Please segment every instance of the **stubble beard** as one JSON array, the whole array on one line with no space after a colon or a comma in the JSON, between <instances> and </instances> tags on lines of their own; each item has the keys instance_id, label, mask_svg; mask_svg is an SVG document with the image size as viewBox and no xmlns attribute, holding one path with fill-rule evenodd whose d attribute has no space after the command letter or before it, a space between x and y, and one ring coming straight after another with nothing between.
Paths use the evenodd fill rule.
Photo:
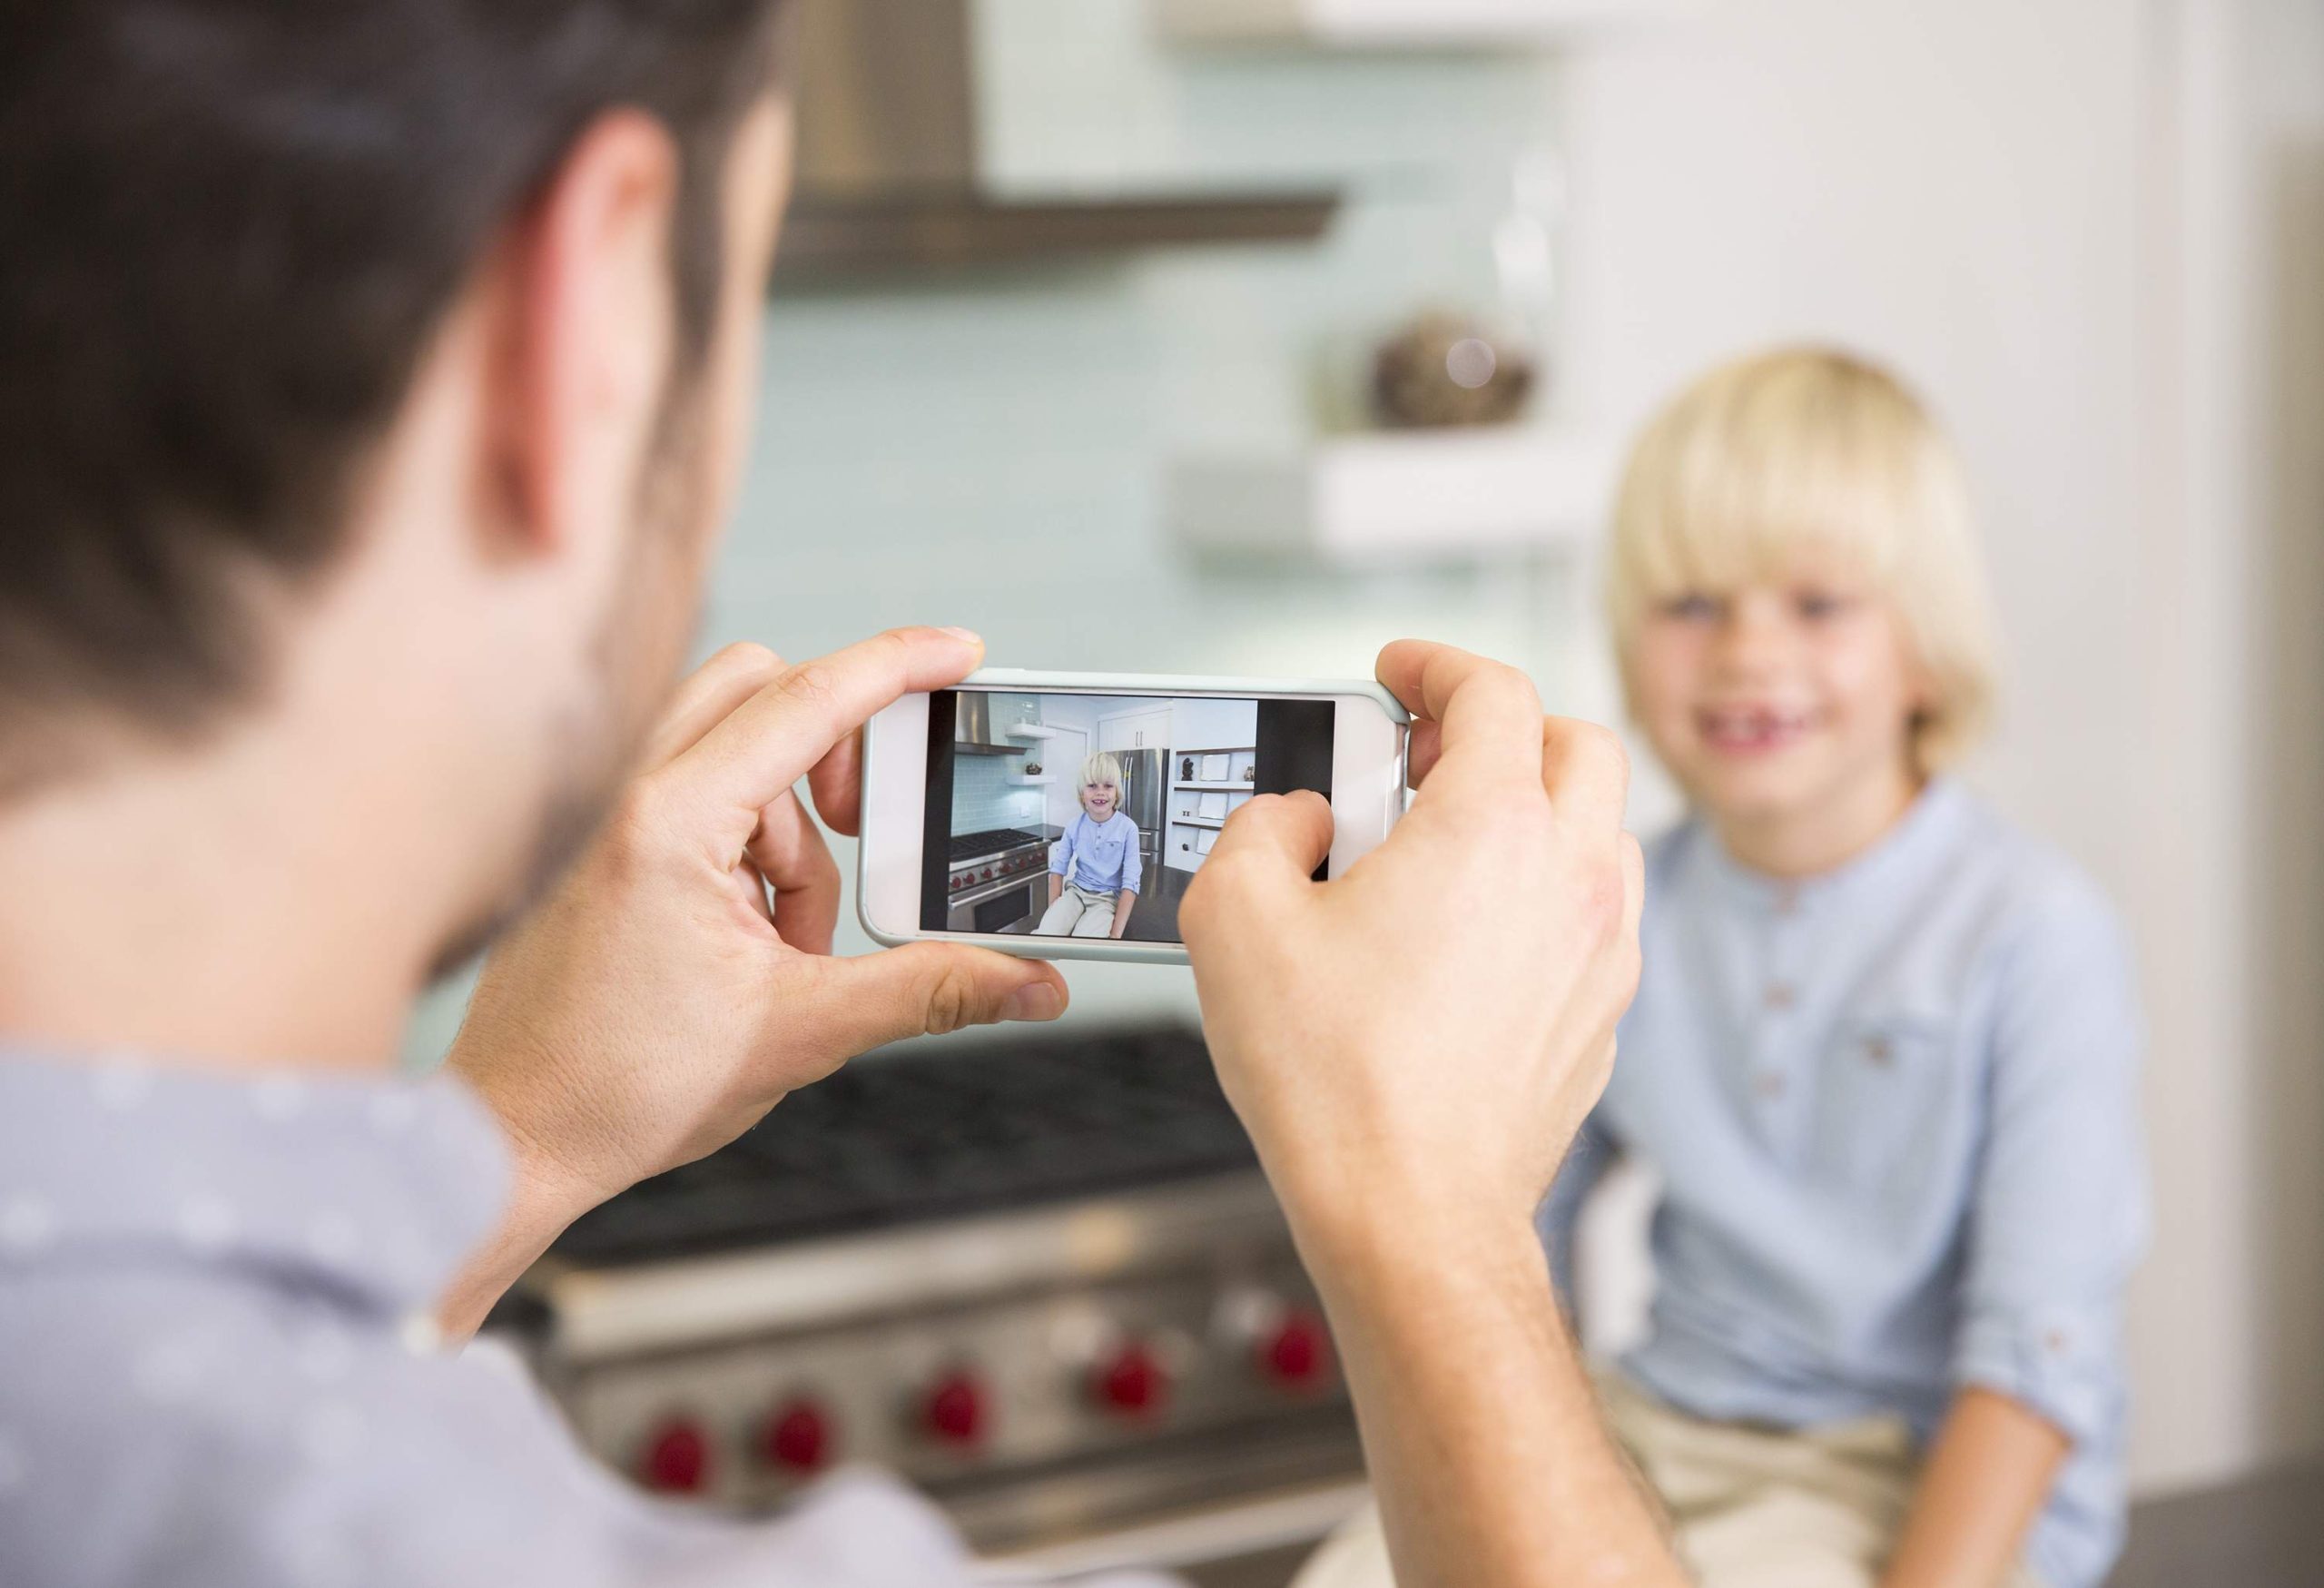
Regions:
<instances>
[{"instance_id":1,"label":"stubble beard","mask_svg":"<svg viewBox=\"0 0 2324 1588\"><path fill-rule=\"evenodd\" d=\"M430 963L431 984L468 965L552 891L592 841L635 763L646 732L660 712L699 626L702 577L700 546L711 530L703 507L707 483L699 384L675 391L658 425L655 446L641 473L636 519L625 562L588 647L592 685L549 731L551 775L543 793L526 861L498 901L446 936Z\"/></svg>"}]
</instances>

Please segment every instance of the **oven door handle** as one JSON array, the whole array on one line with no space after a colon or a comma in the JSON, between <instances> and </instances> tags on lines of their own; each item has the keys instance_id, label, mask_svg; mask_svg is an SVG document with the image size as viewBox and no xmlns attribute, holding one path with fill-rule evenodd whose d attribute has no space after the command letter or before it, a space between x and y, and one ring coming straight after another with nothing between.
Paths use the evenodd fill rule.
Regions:
<instances>
[{"instance_id":1,"label":"oven door handle","mask_svg":"<svg viewBox=\"0 0 2324 1588\"><path fill-rule=\"evenodd\" d=\"M981 884L979 888L948 895L950 907L971 906L1002 895L1015 888L1027 887L1048 873L1028 871L998 880L990 884Z\"/></svg>"}]
</instances>

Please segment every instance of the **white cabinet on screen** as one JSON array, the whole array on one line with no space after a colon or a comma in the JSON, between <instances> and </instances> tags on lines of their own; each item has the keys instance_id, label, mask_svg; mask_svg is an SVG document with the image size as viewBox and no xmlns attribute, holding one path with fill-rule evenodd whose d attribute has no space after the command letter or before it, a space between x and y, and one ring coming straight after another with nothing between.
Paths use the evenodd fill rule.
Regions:
<instances>
[{"instance_id":1,"label":"white cabinet on screen","mask_svg":"<svg viewBox=\"0 0 2324 1588\"><path fill-rule=\"evenodd\" d=\"M1167 708L1104 717L1098 721L1098 749L1113 751L1168 748L1170 742L1171 712Z\"/></svg>"}]
</instances>

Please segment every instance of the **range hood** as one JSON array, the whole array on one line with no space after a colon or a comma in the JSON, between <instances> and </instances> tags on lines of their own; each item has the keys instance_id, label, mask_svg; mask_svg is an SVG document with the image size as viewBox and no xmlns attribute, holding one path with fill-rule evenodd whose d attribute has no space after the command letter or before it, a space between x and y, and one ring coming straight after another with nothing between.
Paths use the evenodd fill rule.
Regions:
<instances>
[{"instance_id":1,"label":"range hood","mask_svg":"<svg viewBox=\"0 0 2324 1588\"><path fill-rule=\"evenodd\" d=\"M1339 202L1329 191L1137 193L1114 198L1074 194L1049 201L990 195L980 182L968 0L801 0L796 39L798 114L797 182L778 255L778 281L848 280L868 269L951 267L1176 245L1312 240L1326 227Z\"/></svg>"},{"instance_id":2,"label":"range hood","mask_svg":"<svg viewBox=\"0 0 2324 1588\"><path fill-rule=\"evenodd\" d=\"M1025 755L1028 752L1027 745L1009 745L995 742L990 721L991 696L983 691L963 690L956 693L956 718L953 748L954 755Z\"/></svg>"}]
</instances>

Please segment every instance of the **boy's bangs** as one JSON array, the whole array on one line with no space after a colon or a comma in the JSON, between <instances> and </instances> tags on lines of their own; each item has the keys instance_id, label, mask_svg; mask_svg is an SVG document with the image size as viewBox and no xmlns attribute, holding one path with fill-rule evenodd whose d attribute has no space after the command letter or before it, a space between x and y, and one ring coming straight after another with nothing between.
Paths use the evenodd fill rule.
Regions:
<instances>
[{"instance_id":1,"label":"boy's bangs","mask_svg":"<svg viewBox=\"0 0 2324 1588\"><path fill-rule=\"evenodd\" d=\"M1722 594L1750 584L1782 584L1820 565L1886 586L1896 568L1900 524L1909 515L1913 493L1896 478L1902 459L1875 456L1877 449L1846 446L1848 438L1824 435L1804 446L1796 432L1779 448L1751 448L1747 436L1696 434L1652 488L1634 494L1621 552L1630 563L1630 582L1641 601L1653 606L1689 593Z\"/></svg>"}]
</instances>

